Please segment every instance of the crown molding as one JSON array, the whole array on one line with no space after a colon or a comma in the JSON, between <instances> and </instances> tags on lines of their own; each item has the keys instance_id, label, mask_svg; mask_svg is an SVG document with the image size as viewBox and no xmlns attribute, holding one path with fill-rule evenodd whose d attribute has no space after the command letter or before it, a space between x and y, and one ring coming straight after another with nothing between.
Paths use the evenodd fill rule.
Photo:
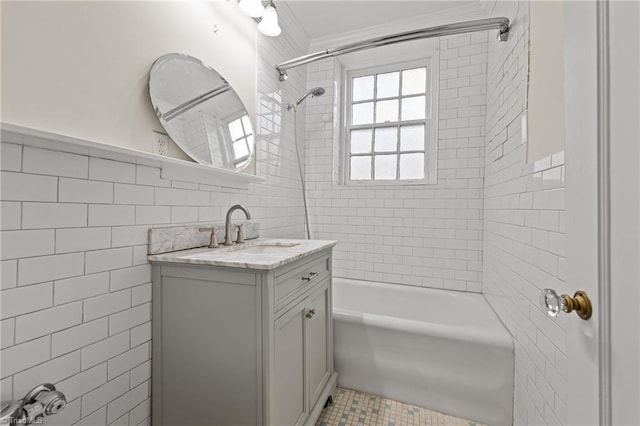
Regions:
<instances>
[{"instance_id":1,"label":"crown molding","mask_svg":"<svg viewBox=\"0 0 640 426\"><path fill-rule=\"evenodd\" d=\"M441 11L390 22L385 24L373 26L361 29L313 39L310 41L308 53L310 53L345 44L406 31L416 29L449 23L483 18L487 16L487 12L491 7L492 2L489 0L478 0L471 5L462 5L449 8ZM327 2L327 7L331 7L331 3Z\"/></svg>"},{"instance_id":2,"label":"crown molding","mask_svg":"<svg viewBox=\"0 0 640 426\"><path fill-rule=\"evenodd\" d=\"M46 149L82 155L159 168L161 169L161 177L165 179L199 183L215 186L245 189L252 183L264 182L265 178L236 171L213 167L127 148L71 137L32 128L5 123L0 123L2 142L12 143Z\"/></svg>"}]
</instances>

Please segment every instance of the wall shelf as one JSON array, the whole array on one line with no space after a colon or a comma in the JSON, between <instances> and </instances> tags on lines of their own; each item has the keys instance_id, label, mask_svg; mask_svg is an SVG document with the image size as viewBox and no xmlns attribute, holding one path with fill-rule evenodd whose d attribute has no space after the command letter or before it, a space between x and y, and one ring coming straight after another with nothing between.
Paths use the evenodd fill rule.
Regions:
<instances>
[{"instance_id":1,"label":"wall shelf","mask_svg":"<svg viewBox=\"0 0 640 426\"><path fill-rule=\"evenodd\" d=\"M127 148L72 137L7 123L0 123L2 142L14 143L41 148L131 163L160 168L162 179L177 180L231 188L246 189L253 183L265 182L265 178L245 173L213 167Z\"/></svg>"}]
</instances>

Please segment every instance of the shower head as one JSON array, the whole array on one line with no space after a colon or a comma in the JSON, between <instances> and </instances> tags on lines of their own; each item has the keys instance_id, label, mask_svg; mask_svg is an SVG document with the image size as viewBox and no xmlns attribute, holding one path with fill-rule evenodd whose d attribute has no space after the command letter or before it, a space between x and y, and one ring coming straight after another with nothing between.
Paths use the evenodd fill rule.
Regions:
<instances>
[{"instance_id":1,"label":"shower head","mask_svg":"<svg viewBox=\"0 0 640 426\"><path fill-rule=\"evenodd\" d=\"M325 93L325 89L321 87L317 87L315 88L314 88L310 91L313 96L315 97L323 95Z\"/></svg>"},{"instance_id":2,"label":"shower head","mask_svg":"<svg viewBox=\"0 0 640 426\"><path fill-rule=\"evenodd\" d=\"M293 104L288 104L287 107L288 110L295 109L310 95L313 97L316 97L321 96L325 93L325 89L321 87L315 87L306 93L301 97Z\"/></svg>"}]
</instances>

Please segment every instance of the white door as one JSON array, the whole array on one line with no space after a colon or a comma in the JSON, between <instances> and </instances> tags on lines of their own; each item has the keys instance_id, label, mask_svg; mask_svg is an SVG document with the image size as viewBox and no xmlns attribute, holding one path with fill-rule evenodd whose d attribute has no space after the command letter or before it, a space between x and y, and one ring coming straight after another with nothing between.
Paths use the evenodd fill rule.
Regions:
<instances>
[{"instance_id":1,"label":"white door","mask_svg":"<svg viewBox=\"0 0 640 426\"><path fill-rule=\"evenodd\" d=\"M611 1L609 5L610 61L610 103L611 131L610 135L611 239L611 345L611 419L613 425L640 425L640 205L640 3L636 1Z\"/></svg>"},{"instance_id":2,"label":"white door","mask_svg":"<svg viewBox=\"0 0 640 426\"><path fill-rule=\"evenodd\" d=\"M568 283L572 290L585 290L593 303L593 316L586 321L571 313L567 318L568 405L569 425L604 424L640 424L639 392L640 374L638 369L640 337L638 309L640 298L640 262L638 214L640 205L639 144L638 41L639 8L637 2L564 2L566 128L566 199Z\"/></svg>"},{"instance_id":3,"label":"white door","mask_svg":"<svg viewBox=\"0 0 640 426\"><path fill-rule=\"evenodd\" d=\"M598 264L598 138L597 29L597 2L564 2L565 69L565 136L567 251L567 282L571 291L584 290L590 297L593 307L593 316L586 321L571 313L566 322L567 331L568 393L568 417L570 425L583 425L598 424L600 420L599 389L599 345L598 336L600 316L602 312L598 292L599 269Z\"/></svg>"}]
</instances>

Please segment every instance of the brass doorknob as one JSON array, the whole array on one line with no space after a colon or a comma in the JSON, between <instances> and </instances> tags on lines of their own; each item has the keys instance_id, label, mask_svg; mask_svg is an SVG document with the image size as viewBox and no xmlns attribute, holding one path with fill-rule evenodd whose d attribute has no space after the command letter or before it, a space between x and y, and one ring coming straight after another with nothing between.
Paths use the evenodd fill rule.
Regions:
<instances>
[{"instance_id":1,"label":"brass doorknob","mask_svg":"<svg viewBox=\"0 0 640 426\"><path fill-rule=\"evenodd\" d=\"M315 309L309 309L306 314L306 316L309 320L310 319L315 315L316 311Z\"/></svg>"},{"instance_id":2,"label":"brass doorknob","mask_svg":"<svg viewBox=\"0 0 640 426\"><path fill-rule=\"evenodd\" d=\"M567 313L574 311L581 319L586 320L590 318L592 314L592 306L589 298L586 292L579 290L575 292L573 298L567 294L558 295L555 290L546 288L541 291L540 298L541 307L545 310L548 315L552 317L557 317L561 311Z\"/></svg>"}]
</instances>

